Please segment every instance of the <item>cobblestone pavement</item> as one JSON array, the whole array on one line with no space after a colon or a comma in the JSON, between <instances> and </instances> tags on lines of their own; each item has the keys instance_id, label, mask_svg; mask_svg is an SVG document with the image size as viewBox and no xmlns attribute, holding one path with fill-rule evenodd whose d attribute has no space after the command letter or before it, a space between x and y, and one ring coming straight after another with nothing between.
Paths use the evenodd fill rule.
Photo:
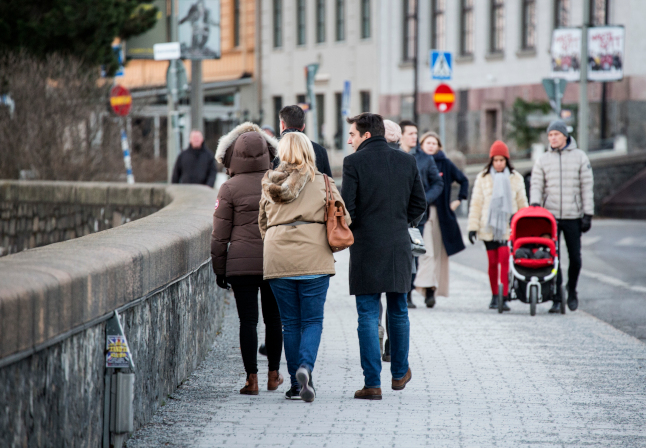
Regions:
<instances>
[{"instance_id":1,"label":"cobblestone pavement","mask_svg":"<svg viewBox=\"0 0 646 448\"><path fill-rule=\"evenodd\" d=\"M354 391L364 385L360 366L355 302L348 294L347 278L348 250L337 255L337 274L332 280L326 304L323 337L313 377L318 396L312 404L284 400L288 381L276 392L266 392L266 361L260 356L260 384L265 386L258 397L241 396L237 391L244 384L244 372L239 354L235 307L229 304L224 329L207 360L166 402L152 422L138 431L128 443L129 447L169 446L222 447L310 446L315 447L402 447L425 446L457 447L646 446L646 344L581 311L564 315L548 315L548 305L540 305L536 317L530 317L528 305L513 301L511 313L501 315L486 308L489 301L487 275L462 265L451 263L451 298L439 298L435 309L424 309L422 297L415 295L418 308L410 311L411 330L410 363L414 377L403 392L391 391L389 366L386 362L382 371L383 401L353 400ZM285 362L280 370L287 376Z\"/></svg>"}]
</instances>

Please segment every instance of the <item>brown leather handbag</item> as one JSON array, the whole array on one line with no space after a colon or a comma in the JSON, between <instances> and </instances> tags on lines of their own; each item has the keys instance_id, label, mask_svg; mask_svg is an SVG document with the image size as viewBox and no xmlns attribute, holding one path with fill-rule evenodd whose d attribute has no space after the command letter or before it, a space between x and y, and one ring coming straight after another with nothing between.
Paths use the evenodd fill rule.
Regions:
<instances>
[{"instance_id":1,"label":"brown leather handbag","mask_svg":"<svg viewBox=\"0 0 646 448\"><path fill-rule=\"evenodd\" d=\"M326 199L327 205L325 211L325 218L327 230L327 236L328 242L331 248L332 252L338 252L351 246L354 242L354 237L345 220L345 207L341 201L336 201L332 193L328 176L324 174L326 193Z\"/></svg>"}]
</instances>

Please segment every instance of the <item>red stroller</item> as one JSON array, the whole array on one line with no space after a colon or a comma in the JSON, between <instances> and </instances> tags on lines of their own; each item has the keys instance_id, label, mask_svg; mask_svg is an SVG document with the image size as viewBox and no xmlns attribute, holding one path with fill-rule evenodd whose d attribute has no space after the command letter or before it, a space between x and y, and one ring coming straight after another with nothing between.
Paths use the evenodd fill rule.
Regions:
<instances>
[{"instance_id":1,"label":"red stroller","mask_svg":"<svg viewBox=\"0 0 646 448\"><path fill-rule=\"evenodd\" d=\"M533 317L536 313L536 304L551 301L560 296L561 304L561 313L565 314L565 300L562 287L558 295L556 280L559 267L557 222L553 215L542 207L531 206L518 211L513 217L511 223L511 233L509 243L510 250L509 289L509 300L519 300L530 305L530 313ZM499 314L503 312L503 299L499 296L498 305ZM502 293L502 286L498 290Z\"/></svg>"}]
</instances>

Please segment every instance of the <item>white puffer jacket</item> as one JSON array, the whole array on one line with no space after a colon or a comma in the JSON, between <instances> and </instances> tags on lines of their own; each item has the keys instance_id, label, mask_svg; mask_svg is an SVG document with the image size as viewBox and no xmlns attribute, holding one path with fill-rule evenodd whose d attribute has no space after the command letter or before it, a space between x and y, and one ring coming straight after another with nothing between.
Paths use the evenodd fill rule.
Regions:
<instances>
[{"instance_id":1,"label":"white puffer jacket","mask_svg":"<svg viewBox=\"0 0 646 448\"><path fill-rule=\"evenodd\" d=\"M493 177L489 174L485 176L483 171L478 174L475 182L469 207L468 222L468 231L477 231L478 239L484 241L493 241L493 233L490 229L487 223L493 190ZM518 172L514 171L510 175L510 180L512 195L512 207L513 213L528 206L528 204L523 177ZM505 240L509 239L509 227L505 234Z\"/></svg>"},{"instance_id":2,"label":"white puffer jacket","mask_svg":"<svg viewBox=\"0 0 646 448\"><path fill-rule=\"evenodd\" d=\"M570 141L566 147L561 150L551 150L542 155L534 165L531 176L530 203L536 203L541 205L553 214L558 219L577 219L585 215L594 215L593 186L593 175L589 160L585 152L577 148L576 143L573 137L569 137Z\"/></svg>"}]
</instances>

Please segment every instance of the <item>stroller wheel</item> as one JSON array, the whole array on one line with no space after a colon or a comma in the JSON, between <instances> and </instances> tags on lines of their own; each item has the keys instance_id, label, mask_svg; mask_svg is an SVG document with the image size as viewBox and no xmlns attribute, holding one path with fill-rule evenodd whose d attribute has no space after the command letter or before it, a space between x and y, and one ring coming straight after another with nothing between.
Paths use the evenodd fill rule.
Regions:
<instances>
[{"instance_id":1,"label":"stroller wheel","mask_svg":"<svg viewBox=\"0 0 646 448\"><path fill-rule=\"evenodd\" d=\"M498 313L501 314L503 313L504 309L503 289L503 287L502 283L499 283L498 287L499 291L498 296Z\"/></svg>"},{"instance_id":2,"label":"stroller wheel","mask_svg":"<svg viewBox=\"0 0 646 448\"><path fill-rule=\"evenodd\" d=\"M560 310L561 314L565 314L566 312L566 308L567 302L565 294L565 289L562 285L560 288L561 301L561 305Z\"/></svg>"},{"instance_id":3,"label":"stroller wheel","mask_svg":"<svg viewBox=\"0 0 646 448\"><path fill-rule=\"evenodd\" d=\"M530 315L535 317L536 313L536 309L538 296L538 292L536 286L532 286L530 290Z\"/></svg>"}]
</instances>

